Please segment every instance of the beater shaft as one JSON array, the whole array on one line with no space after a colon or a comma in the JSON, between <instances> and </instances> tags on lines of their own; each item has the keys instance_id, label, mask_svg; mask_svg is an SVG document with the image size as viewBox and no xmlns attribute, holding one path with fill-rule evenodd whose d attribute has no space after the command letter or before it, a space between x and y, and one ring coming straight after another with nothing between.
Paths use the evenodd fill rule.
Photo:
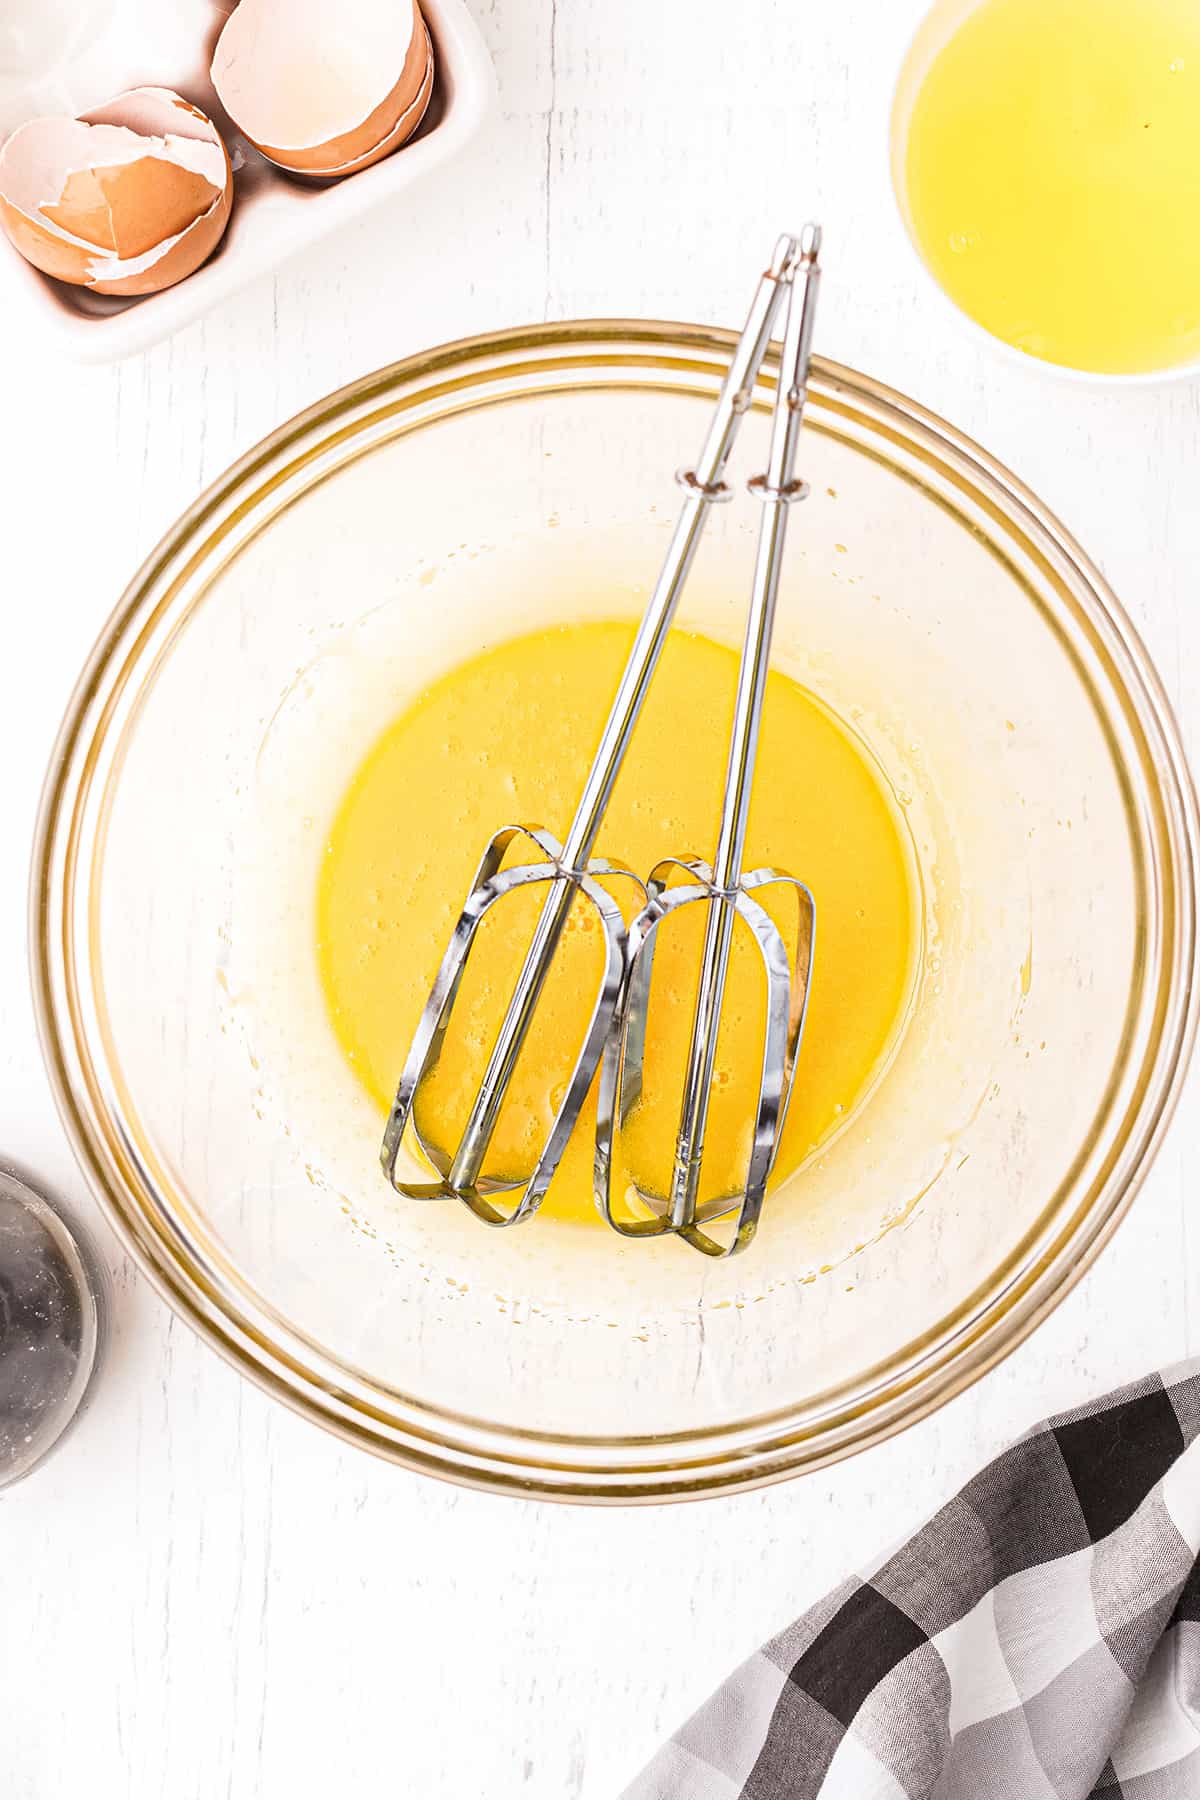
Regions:
<instances>
[{"instance_id":1,"label":"beater shaft","mask_svg":"<svg viewBox=\"0 0 1200 1800\"><path fill-rule=\"evenodd\" d=\"M725 990L753 783L789 509L808 489L793 476L805 401L819 278L820 229L810 224L802 234L800 262L790 294L779 380L779 399L774 409L767 472L750 484L763 503L763 515L737 687L718 842L712 868L714 902L709 908L695 1014L692 1028L671 1191L671 1221L675 1227L694 1224L722 1002Z\"/></svg>"}]
</instances>

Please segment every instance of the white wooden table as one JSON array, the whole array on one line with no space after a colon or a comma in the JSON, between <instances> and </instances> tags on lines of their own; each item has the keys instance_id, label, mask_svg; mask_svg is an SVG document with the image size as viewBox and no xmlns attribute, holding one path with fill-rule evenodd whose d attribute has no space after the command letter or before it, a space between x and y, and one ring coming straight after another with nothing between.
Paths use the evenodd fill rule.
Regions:
<instances>
[{"instance_id":1,"label":"white wooden table","mask_svg":"<svg viewBox=\"0 0 1200 1800\"><path fill-rule=\"evenodd\" d=\"M1043 1412L1200 1349L1200 1290L1189 1170L1200 1148L1195 1083L1148 1185L1101 1264L1024 1349L938 1416L861 1459L759 1495L658 1512L578 1510L487 1499L412 1477L345 1449L260 1397L177 1324L103 1234L116 1285L116 1341L91 1413L62 1455L0 1502L0 1779L7 1799L298 1800L318 1794L421 1795L433 1800L595 1800L615 1793L668 1730L761 1638L934 1506L979 1463ZM1200 725L1200 384L1104 394L1022 368L951 331L905 255L887 184L886 111L894 65L919 0L473 0L500 71L501 117L465 159L401 203L137 362L84 371L2 340L0 707L0 1153L93 1213L56 1120L35 1041L24 958L24 866L42 770L67 691L99 625L140 557L198 489L278 421L348 379L420 346L503 323L574 314L629 313L735 322L749 266L778 227L814 213L826 223L829 268L820 347L902 386L982 440L1055 505L1101 563L1148 638L1191 737Z\"/></svg>"}]
</instances>

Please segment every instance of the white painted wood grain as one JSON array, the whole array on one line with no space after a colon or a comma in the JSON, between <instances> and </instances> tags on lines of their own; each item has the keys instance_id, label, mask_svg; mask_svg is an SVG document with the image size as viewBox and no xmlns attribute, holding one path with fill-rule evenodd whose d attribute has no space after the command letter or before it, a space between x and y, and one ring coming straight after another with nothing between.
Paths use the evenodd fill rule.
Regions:
<instances>
[{"instance_id":1,"label":"white painted wood grain","mask_svg":"<svg viewBox=\"0 0 1200 1800\"><path fill-rule=\"evenodd\" d=\"M8 1799L299 1800L329 1792L455 1800L597 1800L612 1794L732 1663L854 1564L912 1525L1003 1441L1045 1411L1200 1348L1191 1175L1200 1145L1194 1082L1164 1153L1116 1243L1050 1322L999 1370L932 1420L861 1459L762 1495L656 1512L579 1511L473 1497L370 1462L276 1409L197 1344L107 1246L117 1285L117 1340L91 1414L59 1459L0 1502L0 1776ZM25 855L42 771L65 695L96 630L139 558L202 484L279 420L345 380L422 345L501 323L599 311L735 320L764 237L811 212L824 217L830 253L821 347L901 385L981 439L1055 505L1105 568L1155 651L1190 738L1200 724L1200 385L1110 395L1065 385L948 333L906 257L888 192L884 124L894 59L920 7L893 0L473 0L501 76L501 119L475 151L415 195L140 359L99 371L39 360L19 341L1 342L3 546L0 733L0 1150L90 1209L51 1106L34 1039L23 956Z\"/></svg>"}]
</instances>

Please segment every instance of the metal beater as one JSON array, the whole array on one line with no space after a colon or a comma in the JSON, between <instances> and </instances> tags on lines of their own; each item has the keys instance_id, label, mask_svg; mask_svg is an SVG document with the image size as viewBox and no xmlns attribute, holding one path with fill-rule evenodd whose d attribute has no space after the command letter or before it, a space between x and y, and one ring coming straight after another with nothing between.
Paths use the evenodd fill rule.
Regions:
<instances>
[{"instance_id":1,"label":"metal beater","mask_svg":"<svg viewBox=\"0 0 1200 1800\"><path fill-rule=\"evenodd\" d=\"M789 1096L811 973L814 908L804 884L769 869L742 875L742 861L788 512L807 490L793 475L805 399L819 271L820 229L810 224L798 237L782 236L758 285L696 466L678 475L685 497L664 564L639 627L564 845L540 828L507 825L489 842L429 995L400 1078L381 1147L382 1169L397 1192L415 1199L457 1198L487 1224L514 1225L538 1210L599 1067L601 1071L595 1165L596 1205L613 1228L628 1237L675 1233L706 1254L720 1257L741 1251L754 1235ZM629 929L603 880L631 872L590 855L713 504L733 497L722 478L784 300L788 308L766 473L749 484L764 507L738 685L718 844L713 864L668 857L642 885L646 903ZM709 909L673 1172L666 1197L636 1191L650 1217L618 1219L611 1196L614 1143L640 1093L655 936L665 918L693 903ZM480 1172L572 905L582 896L601 923L605 966L582 1045L550 1132L531 1175L512 1179ZM421 1134L414 1112L421 1084L437 1063L476 933L489 910L517 888L542 883L549 890L459 1143L452 1156ZM767 1002L760 1089L744 1190L698 1205L705 1126L733 930L740 917L763 956ZM775 881L786 883L797 899L797 939L793 951L754 892ZM397 1163L409 1129L440 1179L415 1181L397 1177ZM732 1241L723 1247L700 1226L737 1208ZM534 845L538 860L505 867L505 857L520 837ZM504 1213L490 1196L520 1191L515 1207Z\"/></svg>"}]
</instances>

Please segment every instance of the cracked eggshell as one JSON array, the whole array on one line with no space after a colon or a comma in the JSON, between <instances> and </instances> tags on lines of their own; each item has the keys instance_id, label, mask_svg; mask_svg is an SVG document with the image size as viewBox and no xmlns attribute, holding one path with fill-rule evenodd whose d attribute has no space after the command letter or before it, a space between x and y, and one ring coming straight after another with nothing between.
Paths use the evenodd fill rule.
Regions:
<instances>
[{"instance_id":1,"label":"cracked eggshell","mask_svg":"<svg viewBox=\"0 0 1200 1800\"><path fill-rule=\"evenodd\" d=\"M0 151L0 221L14 246L35 266L58 279L105 294L139 296L170 286L192 273L210 256L225 231L232 203L232 172L226 149L212 121L170 89L145 87L128 91L79 118L47 117L30 121L11 134Z\"/></svg>"},{"instance_id":2,"label":"cracked eggshell","mask_svg":"<svg viewBox=\"0 0 1200 1800\"><path fill-rule=\"evenodd\" d=\"M327 172L331 177L339 177L357 172L384 158L400 147L418 128L432 98L435 73L432 46L426 30L425 37L429 50L428 62L424 79L414 101L401 115L391 132L374 148L348 163Z\"/></svg>"},{"instance_id":3,"label":"cracked eggshell","mask_svg":"<svg viewBox=\"0 0 1200 1800\"><path fill-rule=\"evenodd\" d=\"M234 124L268 160L290 171L311 176L338 177L366 167L398 148L418 127L433 89L434 63L431 40L416 0L343 0L334 7L326 0L241 0L218 38L211 68L212 84Z\"/></svg>"}]
</instances>

